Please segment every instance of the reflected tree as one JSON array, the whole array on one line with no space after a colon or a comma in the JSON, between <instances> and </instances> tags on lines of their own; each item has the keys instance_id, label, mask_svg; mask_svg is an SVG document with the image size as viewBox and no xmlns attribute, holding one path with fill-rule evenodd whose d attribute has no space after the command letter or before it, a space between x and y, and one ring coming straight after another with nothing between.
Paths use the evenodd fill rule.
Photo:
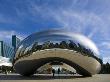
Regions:
<instances>
[{"instance_id":1,"label":"reflected tree","mask_svg":"<svg viewBox=\"0 0 110 82\"><path fill-rule=\"evenodd\" d=\"M24 54L25 48L24 50L23 48L21 52L20 50L20 54L21 54L19 57L19 58L15 58L18 59L21 57L26 56L28 56L32 54L32 53L38 51L36 50L41 50L55 48L69 49L72 50L77 51L77 53L81 53L82 55L92 57L99 61L101 64L102 62L102 60L94 55L94 53L90 50L92 49L88 49L79 43L76 43L71 40L67 41L69 42L65 41L62 41L58 43L52 43L51 41L47 41L43 43L45 44L39 45L38 42L36 42L32 45L31 49L27 50L27 52ZM25 55L21 55L23 54Z\"/></svg>"}]
</instances>

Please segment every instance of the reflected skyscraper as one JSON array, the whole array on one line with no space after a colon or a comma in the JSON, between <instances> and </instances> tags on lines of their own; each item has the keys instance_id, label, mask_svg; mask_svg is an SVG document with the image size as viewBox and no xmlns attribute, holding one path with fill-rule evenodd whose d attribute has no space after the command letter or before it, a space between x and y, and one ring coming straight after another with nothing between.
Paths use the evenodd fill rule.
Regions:
<instances>
[{"instance_id":1,"label":"reflected skyscraper","mask_svg":"<svg viewBox=\"0 0 110 82\"><path fill-rule=\"evenodd\" d=\"M16 35L12 35L12 45L14 48L15 50L16 48L20 42L21 41Z\"/></svg>"},{"instance_id":2,"label":"reflected skyscraper","mask_svg":"<svg viewBox=\"0 0 110 82\"><path fill-rule=\"evenodd\" d=\"M3 41L0 41L0 56L4 57L9 58L12 60L13 60L15 53L16 48L20 42L20 40L17 36L16 38L16 35L13 35L12 38L12 45Z\"/></svg>"},{"instance_id":3,"label":"reflected skyscraper","mask_svg":"<svg viewBox=\"0 0 110 82\"><path fill-rule=\"evenodd\" d=\"M14 49L14 54L12 58L14 58L16 49L18 45L21 41L16 35L12 35L12 45Z\"/></svg>"},{"instance_id":4,"label":"reflected skyscraper","mask_svg":"<svg viewBox=\"0 0 110 82\"><path fill-rule=\"evenodd\" d=\"M0 56L8 58L13 59L14 52L14 48L10 45L2 41L0 41Z\"/></svg>"}]
</instances>

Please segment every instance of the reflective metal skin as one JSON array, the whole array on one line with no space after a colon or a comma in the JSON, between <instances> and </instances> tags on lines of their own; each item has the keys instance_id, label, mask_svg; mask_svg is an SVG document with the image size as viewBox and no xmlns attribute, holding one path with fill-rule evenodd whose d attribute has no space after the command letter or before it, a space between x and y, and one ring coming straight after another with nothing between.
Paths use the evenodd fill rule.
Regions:
<instances>
[{"instance_id":1,"label":"reflective metal skin","mask_svg":"<svg viewBox=\"0 0 110 82\"><path fill-rule=\"evenodd\" d=\"M22 41L18 46L14 60L14 67L16 71L22 75L27 76L34 74L34 73L38 68L47 63L56 61L63 62L67 64L76 69L77 72L82 75L87 76L91 76L94 74L98 73L101 69L101 67L102 61L97 48L93 42L84 36L79 34L66 31L62 30L47 30L49 31L44 31L35 33L29 36Z\"/></svg>"}]
</instances>

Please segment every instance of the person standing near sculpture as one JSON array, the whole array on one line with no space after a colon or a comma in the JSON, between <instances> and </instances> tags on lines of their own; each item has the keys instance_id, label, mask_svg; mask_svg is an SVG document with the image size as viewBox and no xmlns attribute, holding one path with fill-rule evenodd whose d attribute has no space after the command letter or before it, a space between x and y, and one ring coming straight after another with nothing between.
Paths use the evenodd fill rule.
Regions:
<instances>
[{"instance_id":1,"label":"person standing near sculpture","mask_svg":"<svg viewBox=\"0 0 110 82\"><path fill-rule=\"evenodd\" d=\"M58 76L60 72L60 68L58 68Z\"/></svg>"},{"instance_id":2,"label":"person standing near sculpture","mask_svg":"<svg viewBox=\"0 0 110 82\"><path fill-rule=\"evenodd\" d=\"M53 76L54 78L55 73L55 69L52 69Z\"/></svg>"}]
</instances>

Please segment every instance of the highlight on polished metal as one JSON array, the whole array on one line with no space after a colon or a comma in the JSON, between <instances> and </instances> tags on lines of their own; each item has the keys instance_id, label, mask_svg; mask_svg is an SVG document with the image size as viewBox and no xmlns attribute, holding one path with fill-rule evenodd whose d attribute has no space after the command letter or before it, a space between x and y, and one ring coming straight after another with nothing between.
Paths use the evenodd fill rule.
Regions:
<instances>
[{"instance_id":1,"label":"highlight on polished metal","mask_svg":"<svg viewBox=\"0 0 110 82\"><path fill-rule=\"evenodd\" d=\"M102 60L98 50L94 43L91 40L84 36L80 34L66 31L62 30L46 30L48 31L37 32L33 34L30 35L21 42L18 46L16 50L16 53L13 64L14 64L14 67L17 72L22 75L27 76L31 75L35 73L36 69L40 68L42 66L47 63L51 63L56 61L65 63L69 65L74 68L77 72L78 73L85 76L91 76L99 72L101 69Z\"/></svg>"}]
</instances>

